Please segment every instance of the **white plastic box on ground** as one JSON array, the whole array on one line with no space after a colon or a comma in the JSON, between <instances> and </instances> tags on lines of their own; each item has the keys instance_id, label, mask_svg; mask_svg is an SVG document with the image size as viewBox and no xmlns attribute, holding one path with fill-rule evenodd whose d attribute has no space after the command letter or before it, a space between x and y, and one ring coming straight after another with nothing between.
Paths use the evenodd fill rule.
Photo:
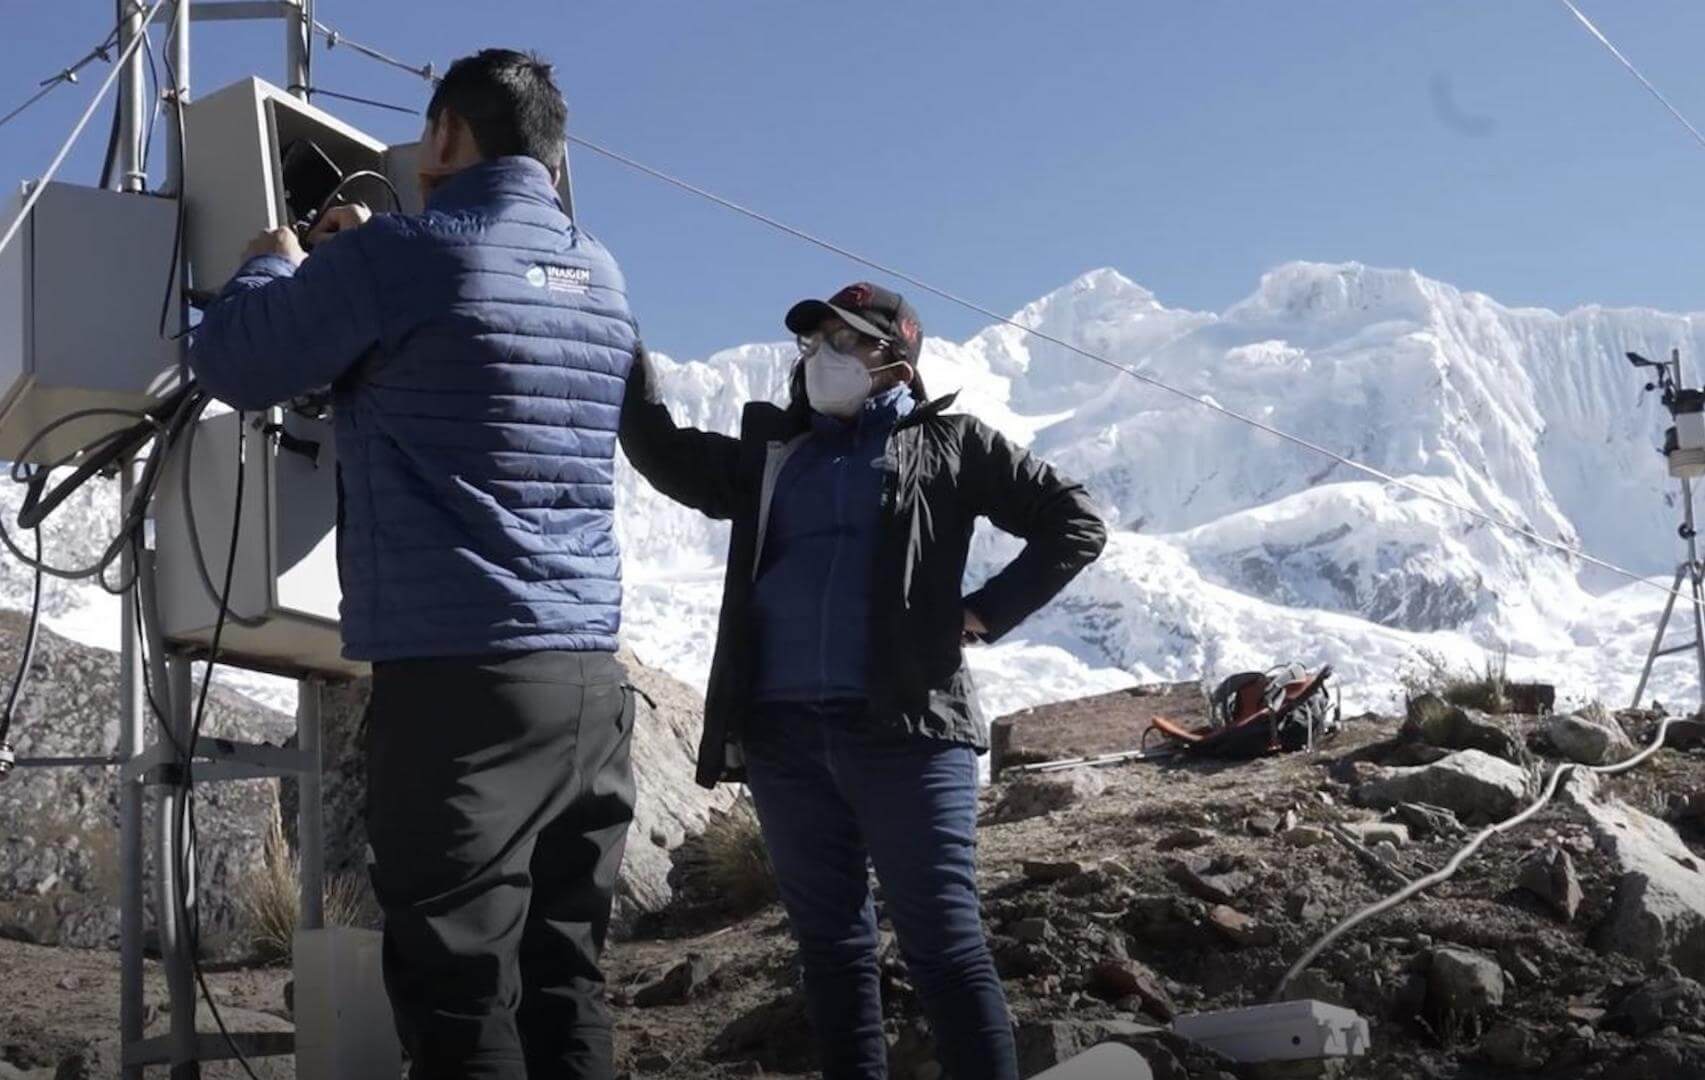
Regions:
<instances>
[{"instance_id":1,"label":"white plastic box on ground","mask_svg":"<svg viewBox=\"0 0 1705 1080\"><path fill-rule=\"evenodd\" d=\"M296 1075L305 1080L390 1080L402 1074L402 1052L383 983L381 968L382 939L379 932L349 928L298 930L294 940L294 1015L296 1026Z\"/></svg>"},{"instance_id":2,"label":"white plastic box on ground","mask_svg":"<svg viewBox=\"0 0 1705 1080\"><path fill-rule=\"evenodd\" d=\"M330 423L275 409L267 414L246 414L244 427L245 477L238 551L228 605L231 615L221 632L221 655L241 666L287 674L357 675L365 672L366 665L342 659L339 620L340 591L336 555L337 457ZM205 647L212 641L230 541L236 493L238 413L228 413L199 421L193 439L181 438L163 467L155 502L158 598L161 627L168 642Z\"/></svg>"},{"instance_id":3,"label":"white plastic box on ground","mask_svg":"<svg viewBox=\"0 0 1705 1080\"><path fill-rule=\"evenodd\" d=\"M1288 1061L1365 1055L1370 1045L1367 1021L1351 1010L1314 1000L1302 1000L1183 1016L1173 1022L1175 1033L1215 1050L1238 1062Z\"/></svg>"},{"instance_id":4,"label":"white plastic box on ground","mask_svg":"<svg viewBox=\"0 0 1705 1080\"><path fill-rule=\"evenodd\" d=\"M136 410L145 408L176 387L178 345L160 334L161 306L175 303L174 272L170 263L177 216L174 201L55 182L47 186L29 219L0 258L0 460L18 460L25 445L50 423L75 411L93 408ZM59 428L27 455L33 463L50 463L103 435L135 424L136 418L113 414L86 418ZM9 225L23 204L23 196L8 200L0 221ZM176 327L173 313L166 325Z\"/></svg>"},{"instance_id":5,"label":"white plastic box on ground","mask_svg":"<svg viewBox=\"0 0 1705 1080\"><path fill-rule=\"evenodd\" d=\"M1093 1048L1036 1076L1034 1080L1152 1080L1153 1073L1147 1062L1135 1049L1119 1044L1105 1044Z\"/></svg>"}]
</instances>

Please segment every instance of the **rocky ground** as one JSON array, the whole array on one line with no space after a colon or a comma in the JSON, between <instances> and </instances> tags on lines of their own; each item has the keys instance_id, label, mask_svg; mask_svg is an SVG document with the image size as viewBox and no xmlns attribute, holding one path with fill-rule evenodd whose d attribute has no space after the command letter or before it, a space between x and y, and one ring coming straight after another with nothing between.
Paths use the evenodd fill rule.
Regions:
<instances>
[{"instance_id":1,"label":"rocky ground","mask_svg":"<svg viewBox=\"0 0 1705 1080\"><path fill-rule=\"evenodd\" d=\"M1269 997L1290 964L1343 917L1444 864L1473 829L1514 812L1561 761L1620 761L1655 732L1655 714L1490 719L1428 700L1404 718L1356 718L1321 752L1245 763L1148 763L998 781L986 792L981 847L985 916L1013 1009L1026 1075L1109 1037L1139 1047L1161 1077L1218 1079L1258 1075L1165 1032L1170 1015L1259 1003ZM1328 948L1288 993L1349 1005L1371 1021L1373 1052L1337 1075L1368 1078L1537 1076L1634 1080L1705 1077L1705 899L1705 731L1691 719L1670 726L1670 747L1630 773L1565 784L1555 801L1517 829L1494 838L1449 881L1356 929ZM737 917L687 888L610 954L622 1067L635 1077L811 1076L811 1051L784 921L774 905ZM46 1065L90 1032L113 1028L111 954L0 945L0 1054L27 1068ZM897 1079L939 1076L898 949L890 943L885 960L885 992ZM282 1017L282 973L219 972L214 982L233 1007Z\"/></svg>"}]
</instances>

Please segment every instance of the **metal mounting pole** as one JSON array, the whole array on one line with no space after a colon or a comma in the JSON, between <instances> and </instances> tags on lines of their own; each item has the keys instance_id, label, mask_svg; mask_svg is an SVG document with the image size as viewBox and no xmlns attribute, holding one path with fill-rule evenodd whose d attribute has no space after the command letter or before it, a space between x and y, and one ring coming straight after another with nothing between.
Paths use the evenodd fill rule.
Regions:
<instances>
[{"instance_id":1,"label":"metal mounting pole","mask_svg":"<svg viewBox=\"0 0 1705 1080\"><path fill-rule=\"evenodd\" d=\"M136 780L121 774L119 779L120 947L120 1024L122 1048L139 1043L144 1033L143 941L145 918L144 885L143 786ZM142 49L131 52L118 81L115 183L122 192L141 192L147 187L147 164L142 151L147 108ZM137 601L134 592L126 591L121 602L119 758L126 762L145 749L147 725L143 702L142 658L136 629ZM121 54L144 32L144 8L132 0L116 0ZM134 463L126 462L121 472L120 496L121 516L127 512L135 495ZM121 553L121 580L126 580L137 571L134 546ZM141 1080L144 1074L140 1065L122 1065L123 1080Z\"/></svg>"},{"instance_id":2,"label":"metal mounting pole","mask_svg":"<svg viewBox=\"0 0 1705 1080\"><path fill-rule=\"evenodd\" d=\"M297 709L298 747L304 759L298 783L298 846L301 899L299 921L300 929L319 929L324 927L324 843L321 758L322 750L322 678L315 676L299 680Z\"/></svg>"},{"instance_id":3,"label":"metal mounting pole","mask_svg":"<svg viewBox=\"0 0 1705 1080\"><path fill-rule=\"evenodd\" d=\"M139 192L145 189L147 180L146 163L143 159L143 136L147 113L146 89L142 50L136 50L128 59L118 83L117 105L119 124L117 180L122 191ZM143 32L144 7L133 0L118 0L116 9L119 17L119 47L121 52Z\"/></svg>"},{"instance_id":4,"label":"metal mounting pole","mask_svg":"<svg viewBox=\"0 0 1705 1080\"><path fill-rule=\"evenodd\" d=\"M313 25L310 0L286 0L285 7L286 61L287 88L290 93L306 100L309 92Z\"/></svg>"},{"instance_id":5,"label":"metal mounting pole","mask_svg":"<svg viewBox=\"0 0 1705 1080\"><path fill-rule=\"evenodd\" d=\"M193 837L187 828L187 791L181 783L169 782L158 785L156 832L160 840L156 850L156 874L160 899L157 914L161 957L168 984L171 1080L192 1080L200 1075L197 1058L196 989L192 954L196 876ZM168 660L169 716L172 736L164 750L166 761L180 768L194 751L190 744L194 695L191 661L175 655ZM179 756L172 745L185 747L189 754Z\"/></svg>"},{"instance_id":6,"label":"metal mounting pole","mask_svg":"<svg viewBox=\"0 0 1705 1080\"><path fill-rule=\"evenodd\" d=\"M192 10L191 0L176 0L173 7L171 50L171 69L175 84L169 88L170 96L166 113L167 132L166 147L166 191L176 197L182 195L184 165L181 152L186 135L180 131L180 109L188 105L190 98L190 26ZM187 295L187 259L182 259L178 268L181 295ZM180 354L185 350L180 342Z\"/></svg>"},{"instance_id":7,"label":"metal mounting pole","mask_svg":"<svg viewBox=\"0 0 1705 1080\"><path fill-rule=\"evenodd\" d=\"M191 949L195 947L190 930L196 888L195 857L186 825L188 790L172 783L156 787L157 836L156 865L160 951L167 978L169 999L169 1060L172 1080L198 1077L195 982ZM188 746L192 685L190 662L174 658L168 663L160 630L152 556L146 552L140 580L143 622L156 686L160 688L164 716L160 716L162 751L173 745L185 746L190 757L195 749ZM173 77L168 122L166 187L178 200L184 199L183 109L188 103L190 80L190 32L191 0L176 0L173 10L170 71ZM183 253L175 270L179 286L178 302L181 306L188 294L189 262ZM179 340L180 372L187 373L187 340Z\"/></svg>"},{"instance_id":8,"label":"metal mounting pole","mask_svg":"<svg viewBox=\"0 0 1705 1080\"><path fill-rule=\"evenodd\" d=\"M143 786L138 779L119 773L120 979L120 1009L121 1048L140 1043L144 1034L143 954L145 913L144 906ZM136 595L128 589L121 599L120 725L117 755L121 763L129 761L144 749L146 732L141 679L141 660L136 631ZM121 507L128 507L134 491L133 467L127 463L121 472L120 493ZM120 568L121 580L135 572L133 549L127 547L121 554ZM144 1072L141 1065L124 1065L121 1074L123 1080L143 1080Z\"/></svg>"}]
</instances>

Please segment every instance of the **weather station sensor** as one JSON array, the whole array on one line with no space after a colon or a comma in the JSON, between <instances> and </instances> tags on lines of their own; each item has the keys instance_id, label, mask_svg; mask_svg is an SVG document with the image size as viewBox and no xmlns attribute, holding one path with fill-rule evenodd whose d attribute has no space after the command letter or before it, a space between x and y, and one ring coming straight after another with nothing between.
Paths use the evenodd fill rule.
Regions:
<instances>
[{"instance_id":1,"label":"weather station sensor","mask_svg":"<svg viewBox=\"0 0 1705 1080\"><path fill-rule=\"evenodd\" d=\"M1674 424L1666 430L1662 449L1672 478L1689 480L1705 475L1705 390L1681 387L1681 371L1679 350L1673 350L1669 362L1652 361L1634 352L1626 353L1627 360L1638 370L1648 370L1654 373L1644 387L1645 392L1659 391L1662 403L1671 414Z\"/></svg>"},{"instance_id":2,"label":"weather station sensor","mask_svg":"<svg viewBox=\"0 0 1705 1080\"><path fill-rule=\"evenodd\" d=\"M63 183L49 183L14 241L0 257L0 460L51 464L102 436L135 424L134 412L153 406L178 383L177 345L160 332L162 306L176 303L172 262L176 215L172 201ZM37 437L62 417L92 409L109 410L64 423ZM21 196L11 202L0 220L13 220L24 202Z\"/></svg>"},{"instance_id":3,"label":"weather station sensor","mask_svg":"<svg viewBox=\"0 0 1705 1080\"><path fill-rule=\"evenodd\" d=\"M162 634L168 642L194 649L208 649L218 619L238 475L237 438L241 430L244 491L237 553L220 649L223 662L289 674L354 675L364 673L366 665L342 659L338 617L340 594L336 555L337 463L330 422L284 409L256 415L227 413L203 420L173 447L155 501L159 610Z\"/></svg>"},{"instance_id":4,"label":"weather station sensor","mask_svg":"<svg viewBox=\"0 0 1705 1080\"><path fill-rule=\"evenodd\" d=\"M1656 661L1665 656L1691 652L1697 665L1701 687L1705 689L1705 601L1705 565L1699 558L1693 491L1693 480L1705 475L1705 390L1684 387L1680 349L1672 349L1668 362L1653 361L1631 351L1624 355L1637 370L1652 372L1643 391L1657 391L1674 424L1666 430L1661 450L1670 477L1680 482L1683 519L1676 532L1685 545L1686 558L1678 565L1634 696L1633 707L1639 708ZM1682 644L1666 645L1667 630L1678 599L1689 602L1693 640Z\"/></svg>"},{"instance_id":5,"label":"weather station sensor","mask_svg":"<svg viewBox=\"0 0 1705 1080\"><path fill-rule=\"evenodd\" d=\"M1676 424L1667 430L1664 448L1670 474L1674 478L1696 478L1705 474L1705 392L1698 389L1682 389L1675 392L1671 410Z\"/></svg>"},{"instance_id":6,"label":"weather station sensor","mask_svg":"<svg viewBox=\"0 0 1705 1080\"><path fill-rule=\"evenodd\" d=\"M242 247L254 235L268 229L291 226L303 232L329 206L357 200L382 211L393 208L385 174L387 145L261 79L250 77L185 106L185 122L188 141L185 176L187 218L186 247L201 291L216 290L240 268Z\"/></svg>"}]
</instances>

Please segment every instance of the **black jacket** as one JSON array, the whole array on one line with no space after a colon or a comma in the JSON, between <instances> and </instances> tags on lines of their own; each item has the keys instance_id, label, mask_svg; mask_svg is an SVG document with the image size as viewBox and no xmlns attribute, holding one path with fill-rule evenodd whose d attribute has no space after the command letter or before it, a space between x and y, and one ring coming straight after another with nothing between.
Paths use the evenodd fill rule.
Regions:
<instances>
[{"instance_id":1,"label":"black jacket","mask_svg":"<svg viewBox=\"0 0 1705 1080\"><path fill-rule=\"evenodd\" d=\"M998 640L1053 597L1103 550L1106 532L1085 491L975 418L946 412L953 396L923 402L899 421L888 440L878 546L869 710L873 722L986 750L987 728L961 651L963 609L975 610L988 628L987 640ZM621 443L631 463L662 493L713 518L733 522L718 633L709 679L696 780L706 787L741 777L740 735L750 702L751 660L748 605L775 479L796 441L810 435L809 416L797 372L792 403L786 409L766 402L746 405L738 438L676 426L653 389L649 361L641 353L631 370L621 420ZM968 548L979 515L1028 542L1018 557L969 597L961 595Z\"/></svg>"}]
</instances>

